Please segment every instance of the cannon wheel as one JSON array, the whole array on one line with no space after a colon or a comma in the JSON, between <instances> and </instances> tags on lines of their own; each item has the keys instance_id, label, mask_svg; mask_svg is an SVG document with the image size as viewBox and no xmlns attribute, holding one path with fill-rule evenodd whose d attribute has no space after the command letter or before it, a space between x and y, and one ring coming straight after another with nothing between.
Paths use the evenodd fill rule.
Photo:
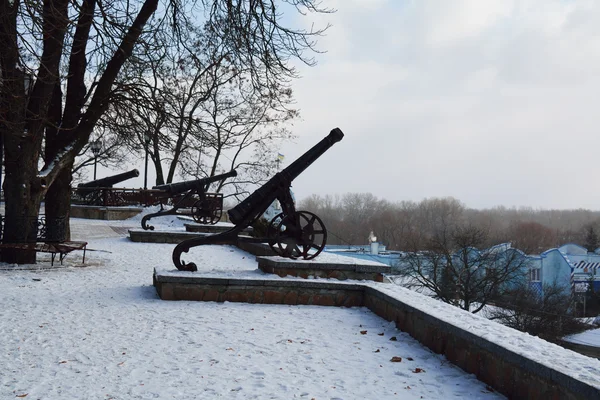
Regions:
<instances>
[{"instance_id":1,"label":"cannon wheel","mask_svg":"<svg viewBox=\"0 0 600 400\"><path fill-rule=\"evenodd\" d=\"M284 213L280 213L271 220L267 229L267 233L266 235L268 239L268 243L270 247L276 255L283 256L282 252L277 244L277 240L279 236L278 233L278 228L282 220Z\"/></svg>"},{"instance_id":2,"label":"cannon wheel","mask_svg":"<svg viewBox=\"0 0 600 400\"><path fill-rule=\"evenodd\" d=\"M278 255L294 259L301 257L308 260L314 258L321 253L325 246L327 237L327 232L321 219L313 213L306 211L297 211L295 214L287 215L280 214L273 219L269 227L272 236L269 236L269 243L271 247ZM278 224L275 220L279 220Z\"/></svg>"},{"instance_id":3,"label":"cannon wheel","mask_svg":"<svg viewBox=\"0 0 600 400\"><path fill-rule=\"evenodd\" d=\"M215 202L210 199L203 200L199 200L194 203L191 210L192 216L195 222L203 224L210 224L214 225L221 219L222 213L222 209L218 207L215 207Z\"/></svg>"}]
</instances>

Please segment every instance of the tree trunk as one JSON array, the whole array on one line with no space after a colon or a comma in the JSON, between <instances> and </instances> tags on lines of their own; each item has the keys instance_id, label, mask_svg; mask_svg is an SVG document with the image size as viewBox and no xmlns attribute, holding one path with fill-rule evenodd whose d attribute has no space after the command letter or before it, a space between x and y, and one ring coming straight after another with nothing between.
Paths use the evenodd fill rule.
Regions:
<instances>
[{"instance_id":1,"label":"tree trunk","mask_svg":"<svg viewBox=\"0 0 600 400\"><path fill-rule=\"evenodd\" d=\"M27 137L23 139L15 135L5 136L6 156L5 169L6 173L4 182L5 192L5 218L3 230L3 243L35 243L37 235L37 221L41 200L43 196L43 190L37 175L37 153L32 149L33 143L28 141ZM7 263L28 264L36 263L36 254L35 250L2 249L0 260Z\"/></svg>"},{"instance_id":2,"label":"tree trunk","mask_svg":"<svg viewBox=\"0 0 600 400\"><path fill-rule=\"evenodd\" d=\"M156 151L156 145L154 154L158 155L157 156L152 158L153 163L155 168L156 176L156 185L161 185L165 184L164 177L164 175L162 167L160 160L160 153Z\"/></svg>"},{"instance_id":3,"label":"tree trunk","mask_svg":"<svg viewBox=\"0 0 600 400\"><path fill-rule=\"evenodd\" d=\"M72 160L57 175L55 179L48 189L45 196L45 209L48 237L60 240L70 240L70 227L69 223L70 209L70 185L72 178ZM72 132L75 122L80 116L81 100L75 97L67 104L72 106L72 109L63 121L62 116L62 90L58 81L54 89L52 100L49 108L48 115L51 122L46 128L46 145L44 157L46 165L51 164L55 159L59 151L73 141ZM61 130L57 128L64 125L67 130Z\"/></svg>"},{"instance_id":4,"label":"tree trunk","mask_svg":"<svg viewBox=\"0 0 600 400\"><path fill-rule=\"evenodd\" d=\"M47 223L53 221L55 224L54 228L58 231L54 232L50 232L50 225L47 225L48 229L48 236L54 238L62 236L62 240L70 240L70 226L69 222L70 214L70 205L71 189L70 185L72 180L72 166L62 170L48 190L45 197L45 213ZM56 223L61 220L64 221L64 225ZM63 225L64 227L64 237L62 234Z\"/></svg>"}]
</instances>

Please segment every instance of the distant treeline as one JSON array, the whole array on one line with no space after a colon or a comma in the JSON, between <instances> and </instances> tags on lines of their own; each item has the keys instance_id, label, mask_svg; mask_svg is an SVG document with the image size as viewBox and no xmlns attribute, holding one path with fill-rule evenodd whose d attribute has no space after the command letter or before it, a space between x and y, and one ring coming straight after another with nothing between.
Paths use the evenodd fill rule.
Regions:
<instances>
[{"instance_id":1,"label":"distant treeline","mask_svg":"<svg viewBox=\"0 0 600 400\"><path fill-rule=\"evenodd\" d=\"M548 210L525 207L515 208L507 208L502 206L480 210L467 208L463 203L453 197L425 199L419 202L407 201L393 203L368 193L350 193L342 195L313 195L299 202L297 209L311 211L322 217L329 234L327 242L331 244L366 244L371 230L378 237L378 241L386 245L389 250L411 250L427 248L428 239L444 231L451 230L458 226L471 226L486 232L485 245L491 245L507 242L529 254L535 254L566 243L575 243L589 247L590 232L600 232L600 212L583 209L569 210Z\"/></svg>"}]
</instances>

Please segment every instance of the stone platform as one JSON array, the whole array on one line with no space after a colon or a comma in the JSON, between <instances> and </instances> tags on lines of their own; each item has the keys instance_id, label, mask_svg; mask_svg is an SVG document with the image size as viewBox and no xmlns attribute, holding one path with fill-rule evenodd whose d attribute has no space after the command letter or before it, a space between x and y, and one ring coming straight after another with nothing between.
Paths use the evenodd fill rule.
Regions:
<instances>
[{"instance_id":1,"label":"stone platform","mask_svg":"<svg viewBox=\"0 0 600 400\"><path fill-rule=\"evenodd\" d=\"M270 247L267 243L256 243L239 241L236 245L239 248L253 255L258 256L275 256L276 254Z\"/></svg>"},{"instance_id":2,"label":"stone platform","mask_svg":"<svg viewBox=\"0 0 600 400\"><path fill-rule=\"evenodd\" d=\"M221 233L231 229L236 225L226 222L220 222L214 225L208 224L202 224L196 223L189 222L191 223L185 223L184 225L187 232L193 232L208 233L212 234L217 233ZM252 228L248 227L241 232L248 233L252 232Z\"/></svg>"},{"instance_id":3,"label":"stone platform","mask_svg":"<svg viewBox=\"0 0 600 400\"><path fill-rule=\"evenodd\" d=\"M138 229L129 229L129 239L134 242L157 243L170 243L177 244L187 239L208 235L205 233L197 233L182 231L152 230L145 230L140 228Z\"/></svg>"},{"instance_id":4,"label":"stone platform","mask_svg":"<svg viewBox=\"0 0 600 400\"><path fill-rule=\"evenodd\" d=\"M313 280L284 280L263 278L255 279L241 279L206 277L193 273L183 274L179 271L168 271L155 269L153 279L154 285L160 298L164 300L213 301L223 302L225 301L270 304L342 306L350 307L363 305L363 288L359 285L350 283L330 282L317 282Z\"/></svg>"},{"instance_id":5,"label":"stone platform","mask_svg":"<svg viewBox=\"0 0 600 400\"><path fill-rule=\"evenodd\" d=\"M220 222L214 225L193 223L184 223L185 231L177 230L145 230L141 228L129 230L130 240L135 242L158 243L179 243L184 240L195 237L217 234L224 232L234 227L233 224L226 222ZM186 220L192 220L192 217L179 216L179 219ZM250 233L252 229L248 228L242 232Z\"/></svg>"},{"instance_id":6,"label":"stone platform","mask_svg":"<svg viewBox=\"0 0 600 400\"><path fill-rule=\"evenodd\" d=\"M71 205L70 212L70 216L74 218L110 220L123 220L128 219L137 215L144 209L140 207L113 207L97 206L75 205Z\"/></svg>"},{"instance_id":7,"label":"stone platform","mask_svg":"<svg viewBox=\"0 0 600 400\"><path fill-rule=\"evenodd\" d=\"M322 253L313 260L292 259L276 256L261 256L257 257L258 265L259 269L266 273L275 274L281 277L289 276L300 277L306 279L310 277L321 278L331 278L339 280L344 280L348 279L357 280L370 280L379 282L383 282L383 274L391 272L391 267L381 263L351 258L328 253Z\"/></svg>"},{"instance_id":8,"label":"stone platform","mask_svg":"<svg viewBox=\"0 0 600 400\"><path fill-rule=\"evenodd\" d=\"M560 360L565 358L567 350L438 301L394 285L371 282L342 282L333 280L266 277L257 273L234 279L230 277L175 270L171 268L154 269L153 282L159 297L163 300L238 302L270 304L366 307L379 316L395 324L397 328L407 333L436 353L444 355L449 361L475 376L509 398L525 398L534 400L559 399L585 399L600 398L600 386L596 385L596 377L581 371L576 372L581 379L574 377L569 363L550 363L529 358L521 352L529 353L531 348L539 349L540 360ZM576 353L568 352L569 359L582 356ZM514 337L510 342L505 337ZM489 334L490 330L498 334Z\"/></svg>"}]
</instances>

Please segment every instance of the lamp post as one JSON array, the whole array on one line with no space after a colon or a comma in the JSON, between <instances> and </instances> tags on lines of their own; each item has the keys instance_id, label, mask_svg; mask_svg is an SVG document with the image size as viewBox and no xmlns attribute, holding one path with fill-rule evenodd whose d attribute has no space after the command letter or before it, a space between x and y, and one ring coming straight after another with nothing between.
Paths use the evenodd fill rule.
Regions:
<instances>
[{"instance_id":1,"label":"lamp post","mask_svg":"<svg viewBox=\"0 0 600 400\"><path fill-rule=\"evenodd\" d=\"M151 136L149 132L144 133L145 153L145 163L144 184L144 190L148 189L147 188L147 184L148 166L148 146L151 140Z\"/></svg>"},{"instance_id":2,"label":"lamp post","mask_svg":"<svg viewBox=\"0 0 600 400\"><path fill-rule=\"evenodd\" d=\"M91 142L90 147L94 155L94 171L93 180L96 180L97 162L97 157L100 152L102 145L101 141L98 138L98 140Z\"/></svg>"}]
</instances>

